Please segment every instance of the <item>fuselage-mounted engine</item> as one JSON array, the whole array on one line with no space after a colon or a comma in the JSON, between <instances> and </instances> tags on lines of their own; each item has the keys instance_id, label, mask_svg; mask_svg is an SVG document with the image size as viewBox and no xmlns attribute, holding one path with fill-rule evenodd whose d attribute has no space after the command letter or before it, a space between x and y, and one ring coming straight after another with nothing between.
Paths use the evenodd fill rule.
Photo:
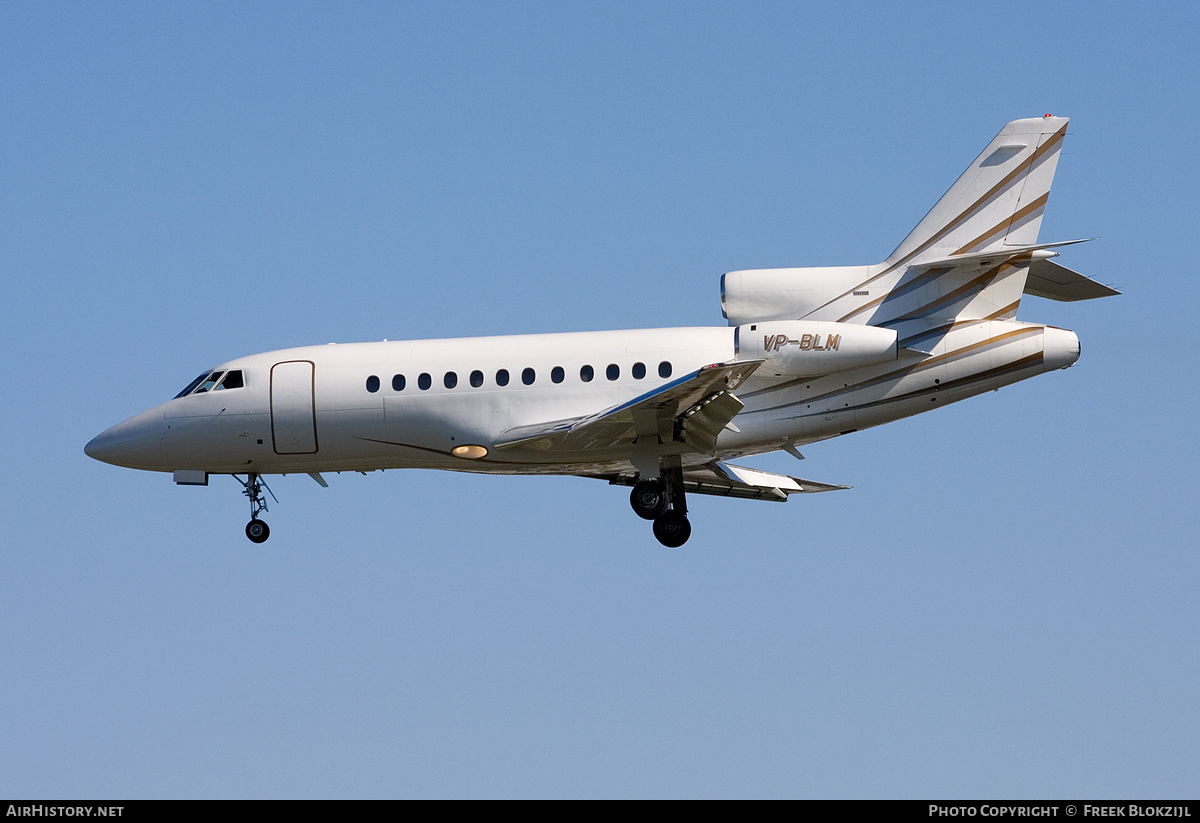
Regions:
<instances>
[{"instance_id":1,"label":"fuselage-mounted engine","mask_svg":"<svg viewBox=\"0 0 1200 823\"><path fill-rule=\"evenodd\" d=\"M765 359L758 373L794 377L814 377L897 360L897 331L887 328L827 321L771 321L742 325L736 328L735 345L739 359Z\"/></svg>"}]
</instances>

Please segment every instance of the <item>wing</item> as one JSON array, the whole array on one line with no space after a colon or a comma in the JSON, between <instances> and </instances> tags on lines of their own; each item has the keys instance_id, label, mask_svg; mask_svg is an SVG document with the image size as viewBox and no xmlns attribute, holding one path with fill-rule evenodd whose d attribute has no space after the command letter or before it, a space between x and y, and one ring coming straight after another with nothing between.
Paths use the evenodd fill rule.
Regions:
<instances>
[{"instance_id":1,"label":"wing","mask_svg":"<svg viewBox=\"0 0 1200 823\"><path fill-rule=\"evenodd\" d=\"M852 488L850 486L821 483L720 462L714 461L704 465L685 468L682 473L686 492L738 498L785 502L791 494L812 493ZM638 479L632 474L594 475L615 485L634 485Z\"/></svg>"},{"instance_id":2,"label":"wing","mask_svg":"<svg viewBox=\"0 0 1200 823\"><path fill-rule=\"evenodd\" d=\"M763 360L748 360L709 365L627 402L591 415L512 428L502 433L495 444L497 450L525 447L566 453L601 451L627 445L631 447L636 437L657 435L662 443L673 442L686 444L686 451L710 453L715 449L717 437L744 405L732 392L758 368Z\"/></svg>"}]
</instances>

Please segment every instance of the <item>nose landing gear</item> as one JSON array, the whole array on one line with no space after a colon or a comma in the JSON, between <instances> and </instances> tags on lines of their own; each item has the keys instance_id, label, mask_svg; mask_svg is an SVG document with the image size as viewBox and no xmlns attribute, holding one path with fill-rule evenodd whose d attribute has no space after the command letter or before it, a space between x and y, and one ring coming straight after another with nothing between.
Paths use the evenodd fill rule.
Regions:
<instances>
[{"instance_id":1,"label":"nose landing gear","mask_svg":"<svg viewBox=\"0 0 1200 823\"><path fill-rule=\"evenodd\" d=\"M270 532L268 524L261 520L257 519L252 519L247 525L245 531L248 538L255 543L260 543L264 542L268 539Z\"/></svg>"},{"instance_id":2,"label":"nose landing gear","mask_svg":"<svg viewBox=\"0 0 1200 823\"><path fill-rule=\"evenodd\" d=\"M266 541L270 534L269 526L263 521L259 519L259 514L268 510L265 498L263 494L264 489L278 503L277 499L258 473L250 472L244 481L236 475L232 475L243 487L243 494L249 498L251 511L251 519L245 529L246 536L254 543L260 544Z\"/></svg>"}]
</instances>

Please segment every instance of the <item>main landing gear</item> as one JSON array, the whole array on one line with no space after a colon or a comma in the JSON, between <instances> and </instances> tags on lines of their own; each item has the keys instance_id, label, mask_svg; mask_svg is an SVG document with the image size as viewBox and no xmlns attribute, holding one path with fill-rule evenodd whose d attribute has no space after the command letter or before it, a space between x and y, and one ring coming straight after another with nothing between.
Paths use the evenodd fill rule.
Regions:
<instances>
[{"instance_id":1,"label":"main landing gear","mask_svg":"<svg viewBox=\"0 0 1200 823\"><path fill-rule=\"evenodd\" d=\"M653 521L653 533L660 543L669 548L679 548L690 538L691 528L688 518L681 469L676 467L665 471L662 478L640 481L634 487L630 496L630 503L635 513L641 518Z\"/></svg>"},{"instance_id":2,"label":"main landing gear","mask_svg":"<svg viewBox=\"0 0 1200 823\"><path fill-rule=\"evenodd\" d=\"M244 482L238 475L233 475L243 486L243 494L250 498L251 518L245 529L246 535L251 541L257 544L261 544L269 538L270 532L269 526L263 521L259 519L259 514L268 510L265 498L263 494L264 489L277 503L278 501L258 473L250 472Z\"/></svg>"}]
</instances>

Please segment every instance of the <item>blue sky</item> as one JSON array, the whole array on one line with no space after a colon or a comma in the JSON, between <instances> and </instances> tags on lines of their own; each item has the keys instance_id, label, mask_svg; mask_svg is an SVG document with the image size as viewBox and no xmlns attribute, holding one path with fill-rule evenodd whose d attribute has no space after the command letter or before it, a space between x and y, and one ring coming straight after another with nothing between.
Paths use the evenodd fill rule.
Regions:
<instances>
[{"instance_id":1,"label":"blue sky","mask_svg":"<svg viewBox=\"0 0 1200 823\"><path fill-rule=\"evenodd\" d=\"M1041 3L805 6L791 3L465 4L5 4L0 10L0 257L7 297L4 481L0 502L0 795L38 797L514 796L1194 797L1200 762L1195 403L1194 265L1185 254L1197 237L1195 4ZM735 268L876 263L894 247L1006 121L1050 112L1073 117L1041 239L1101 238L1067 250L1059 260L1126 293L1081 305L1027 299L1020 317L1075 329L1084 347L1078 365L934 413L808 447L804 464L776 454L752 464L856 488L779 505L701 498L689 502L695 535L682 551L662 550L619 489L575 478L494 478L415 472L274 479L270 542L256 548L241 534L248 507L230 478L197 489L86 459L81 447L99 431L174 394L204 367L244 354L309 343L720 323L718 276Z\"/></svg>"}]
</instances>

